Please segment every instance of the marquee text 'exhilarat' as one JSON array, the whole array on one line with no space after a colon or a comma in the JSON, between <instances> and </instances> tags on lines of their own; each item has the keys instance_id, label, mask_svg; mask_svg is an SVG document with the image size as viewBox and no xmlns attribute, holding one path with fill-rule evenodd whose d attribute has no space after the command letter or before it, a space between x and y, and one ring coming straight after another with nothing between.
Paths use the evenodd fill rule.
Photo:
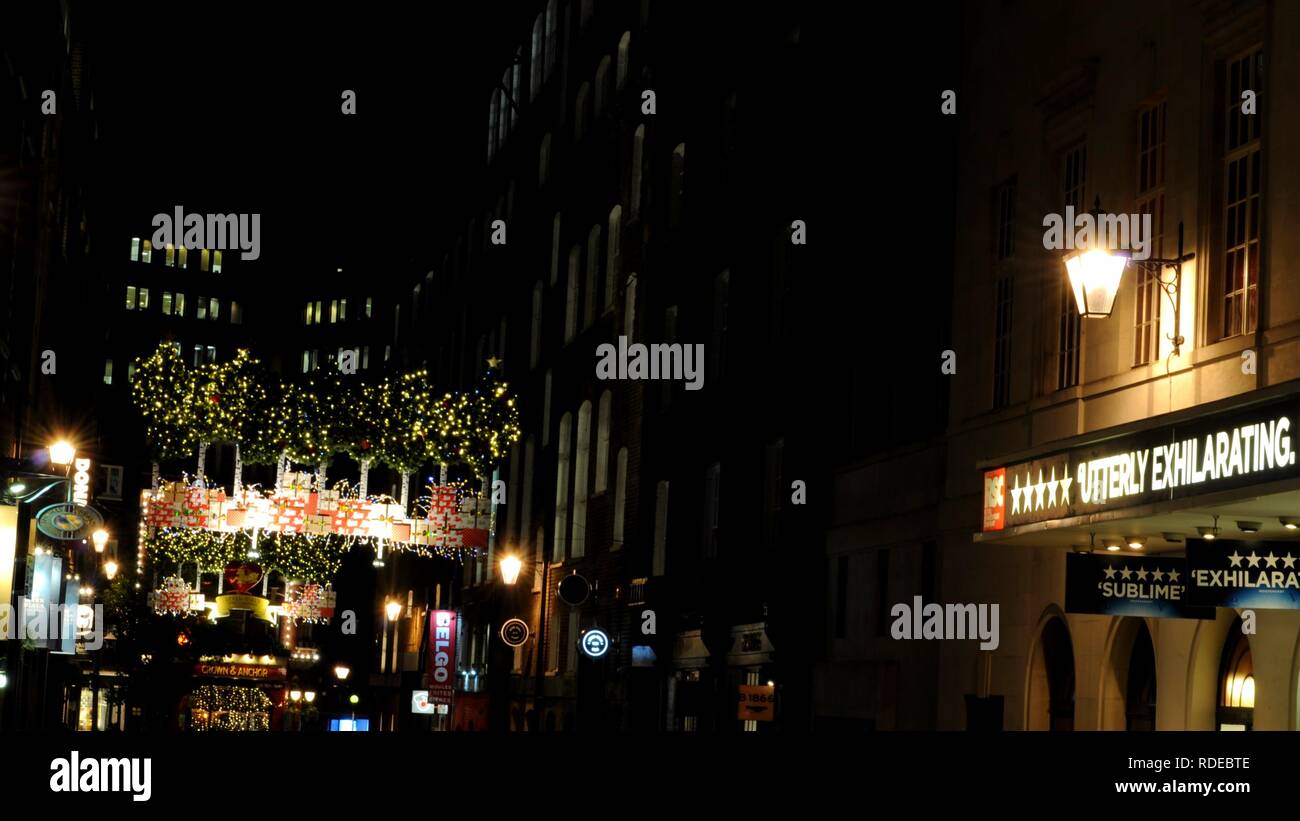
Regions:
<instances>
[{"instance_id":1,"label":"marquee text 'exhilarat'","mask_svg":"<svg viewBox=\"0 0 1300 821\"><path fill-rule=\"evenodd\" d=\"M1201 437L1194 437L1168 444L1078 463L1076 480L1083 504L1100 504L1112 499L1224 479L1295 464L1295 455L1291 442L1289 417L1283 416L1275 420L1247 425Z\"/></svg>"}]
</instances>

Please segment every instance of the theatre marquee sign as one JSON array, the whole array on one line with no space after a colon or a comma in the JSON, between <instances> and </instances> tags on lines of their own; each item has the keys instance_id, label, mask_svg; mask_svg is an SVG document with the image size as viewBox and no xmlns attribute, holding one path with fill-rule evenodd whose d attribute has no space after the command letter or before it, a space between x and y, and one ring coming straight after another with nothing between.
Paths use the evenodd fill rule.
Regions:
<instances>
[{"instance_id":1,"label":"theatre marquee sign","mask_svg":"<svg viewBox=\"0 0 1300 821\"><path fill-rule=\"evenodd\" d=\"M987 471L984 476L984 531L1154 502L1300 476L1293 441L1300 418L1300 399L1293 399L1222 413L1118 437L1044 457Z\"/></svg>"}]
</instances>

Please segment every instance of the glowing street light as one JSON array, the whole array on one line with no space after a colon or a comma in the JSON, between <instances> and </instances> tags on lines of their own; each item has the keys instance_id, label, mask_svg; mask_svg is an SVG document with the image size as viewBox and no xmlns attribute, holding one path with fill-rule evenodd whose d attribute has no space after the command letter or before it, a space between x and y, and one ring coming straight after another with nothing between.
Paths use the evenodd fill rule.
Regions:
<instances>
[{"instance_id":1,"label":"glowing street light","mask_svg":"<svg viewBox=\"0 0 1300 821\"><path fill-rule=\"evenodd\" d=\"M101 528L94 531L92 535L92 540L96 553L103 553L109 538L109 533L105 530Z\"/></svg>"},{"instance_id":2,"label":"glowing street light","mask_svg":"<svg viewBox=\"0 0 1300 821\"><path fill-rule=\"evenodd\" d=\"M301 700L303 695L302 691L298 690L290 690L289 696L292 702L296 703Z\"/></svg>"},{"instance_id":3,"label":"glowing street light","mask_svg":"<svg viewBox=\"0 0 1300 821\"><path fill-rule=\"evenodd\" d=\"M402 610L402 606L400 602L396 601L391 601L386 604L385 611L389 621L396 621L400 615Z\"/></svg>"},{"instance_id":4,"label":"glowing street light","mask_svg":"<svg viewBox=\"0 0 1300 821\"><path fill-rule=\"evenodd\" d=\"M514 586L519 576L522 564L521 560L516 556L509 554L500 559L500 567L502 578L505 584Z\"/></svg>"},{"instance_id":5,"label":"glowing street light","mask_svg":"<svg viewBox=\"0 0 1300 821\"><path fill-rule=\"evenodd\" d=\"M334 672L339 681L346 681L350 673L350 668L344 664L335 665Z\"/></svg>"},{"instance_id":6,"label":"glowing street light","mask_svg":"<svg viewBox=\"0 0 1300 821\"><path fill-rule=\"evenodd\" d=\"M110 560L104 564L104 571L105 575L110 581L114 579L119 569L117 562Z\"/></svg>"},{"instance_id":7,"label":"glowing street light","mask_svg":"<svg viewBox=\"0 0 1300 821\"><path fill-rule=\"evenodd\" d=\"M50 462L56 465L67 465L71 464L75 457L75 447L65 440L60 440L49 446Z\"/></svg>"}]
</instances>

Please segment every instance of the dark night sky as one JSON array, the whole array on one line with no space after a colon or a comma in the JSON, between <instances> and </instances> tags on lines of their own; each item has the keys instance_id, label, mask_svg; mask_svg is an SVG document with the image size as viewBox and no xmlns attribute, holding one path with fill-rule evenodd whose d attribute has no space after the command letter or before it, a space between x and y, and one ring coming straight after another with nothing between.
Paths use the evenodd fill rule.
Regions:
<instances>
[{"instance_id":1,"label":"dark night sky","mask_svg":"<svg viewBox=\"0 0 1300 821\"><path fill-rule=\"evenodd\" d=\"M447 218L462 215L461 200L481 172L487 100L492 86L531 24L526 5L495 3L367 3L346 12L314 5L310 16L291 15L288 4L170 3L96 5L99 31L94 59L97 115L101 123L100 241L147 232L149 216L179 204L197 212L262 213L262 272L275 265L275 279L286 284L332 268L334 262L383 243L395 253L410 247L412 233L428 243ZM340 112L342 89L356 90L358 115L347 117Z\"/></svg>"}]
</instances>

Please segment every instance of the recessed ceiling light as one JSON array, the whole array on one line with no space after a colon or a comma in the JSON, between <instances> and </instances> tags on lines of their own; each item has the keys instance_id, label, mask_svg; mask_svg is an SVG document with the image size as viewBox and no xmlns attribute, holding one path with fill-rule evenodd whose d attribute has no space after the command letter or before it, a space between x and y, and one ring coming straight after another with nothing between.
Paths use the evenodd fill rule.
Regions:
<instances>
[{"instance_id":1,"label":"recessed ceiling light","mask_svg":"<svg viewBox=\"0 0 1300 821\"><path fill-rule=\"evenodd\" d=\"M1121 543L1119 540L1111 539L1102 540L1106 551L1117 551L1121 549Z\"/></svg>"},{"instance_id":2,"label":"recessed ceiling light","mask_svg":"<svg viewBox=\"0 0 1300 821\"><path fill-rule=\"evenodd\" d=\"M1237 521L1237 525L1240 530L1245 533L1256 533L1261 529L1261 522L1243 521Z\"/></svg>"},{"instance_id":3,"label":"recessed ceiling light","mask_svg":"<svg viewBox=\"0 0 1300 821\"><path fill-rule=\"evenodd\" d=\"M1126 538L1126 541L1129 547L1136 550L1143 547L1145 540L1143 537L1131 536Z\"/></svg>"}]
</instances>

